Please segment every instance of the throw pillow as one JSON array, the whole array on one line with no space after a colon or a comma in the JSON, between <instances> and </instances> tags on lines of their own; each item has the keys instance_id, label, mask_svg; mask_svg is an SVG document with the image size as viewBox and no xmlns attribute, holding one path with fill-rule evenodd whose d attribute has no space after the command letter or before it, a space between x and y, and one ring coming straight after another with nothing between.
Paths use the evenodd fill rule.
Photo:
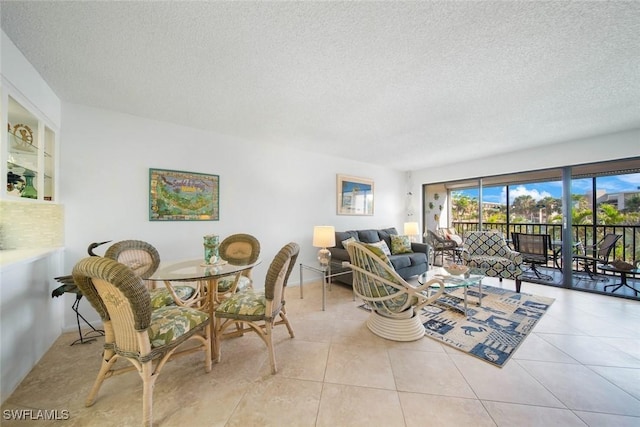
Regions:
<instances>
[{"instance_id":1,"label":"throw pillow","mask_svg":"<svg viewBox=\"0 0 640 427\"><path fill-rule=\"evenodd\" d=\"M386 263L391 266L391 261L390 263L389 257L391 253L388 247L384 241L381 241L376 243L365 243L364 245L367 249L371 250L374 254L380 258Z\"/></svg>"},{"instance_id":2,"label":"throw pillow","mask_svg":"<svg viewBox=\"0 0 640 427\"><path fill-rule=\"evenodd\" d=\"M459 237L461 236L455 234L451 234L449 237L449 240L453 241L459 246L461 246L463 242L462 237Z\"/></svg>"},{"instance_id":3,"label":"throw pillow","mask_svg":"<svg viewBox=\"0 0 640 427\"><path fill-rule=\"evenodd\" d=\"M409 236L403 235L400 236L396 235L391 235L391 253L395 255L398 254L412 253L411 244Z\"/></svg>"},{"instance_id":4,"label":"throw pillow","mask_svg":"<svg viewBox=\"0 0 640 427\"><path fill-rule=\"evenodd\" d=\"M357 240L353 237L351 237L347 239L342 241L341 243L344 248L348 248L347 247L350 243L357 242Z\"/></svg>"},{"instance_id":5,"label":"throw pillow","mask_svg":"<svg viewBox=\"0 0 640 427\"><path fill-rule=\"evenodd\" d=\"M371 245L379 247L382 251L387 257L391 256L391 251L388 245L387 245L385 241L382 240L374 243L370 243L367 245Z\"/></svg>"}]
</instances>

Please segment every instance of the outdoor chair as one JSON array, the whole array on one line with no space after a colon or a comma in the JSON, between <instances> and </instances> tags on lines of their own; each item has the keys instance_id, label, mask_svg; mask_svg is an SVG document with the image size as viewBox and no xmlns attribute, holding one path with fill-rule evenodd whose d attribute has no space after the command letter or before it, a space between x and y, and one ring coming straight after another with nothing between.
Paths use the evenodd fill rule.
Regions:
<instances>
[{"instance_id":1,"label":"outdoor chair","mask_svg":"<svg viewBox=\"0 0 640 427\"><path fill-rule=\"evenodd\" d=\"M378 246L353 242L346 247L350 257L350 267L353 273L353 290L356 296L363 300L371 309L367 323L367 327L375 334L383 338L395 341L414 341L424 337L425 331L419 314L420 309L438 299L444 292L444 282L439 279L432 279L417 287L406 282L394 269L388 258ZM437 290L430 292L431 286L440 285Z\"/></svg>"},{"instance_id":2,"label":"outdoor chair","mask_svg":"<svg viewBox=\"0 0 640 427\"><path fill-rule=\"evenodd\" d=\"M503 236L499 233L491 231L475 231L467 233L465 240L465 250L462 254L464 263L471 268L471 272L487 276L499 278L500 282L504 278L513 279L515 283L516 292L519 293L521 288L522 265L523 261L521 254L509 248Z\"/></svg>"},{"instance_id":3,"label":"outdoor chair","mask_svg":"<svg viewBox=\"0 0 640 427\"><path fill-rule=\"evenodd\" d=\"M578 271L581 265L584 272L586 272L591 280L598 280L599 275L596 270L598 264L608 264L611 252L614 250L616 242L623 236L611 233L607 233L596 245L589 245L584 247L584 253L581 255L573 255L573 259L576 263ZM586 255L590 251L595 254L592 256Z\"/></svg>"},{"instance_id":4,"label":"outdoor chair","mask_svg":"<svg viewBox=\"0 0 640 427\"><path fill-rule=\"evenodd\" d=\"M86 401L86 406L92 406L104 380L112 376L136 369L143 382L143 425L152 426L153 391L155 382L166 362L172 357L197 351L204 351L205 372L211 372L210 320L207 313L193 308L174 306L166 306L153 310L149 291L140 278L127 266L111 259L99 257L89 257L78 262L72 271L74 281L102 319L105 332L105 341L101 368ZM131 365L116 367L116 362L121 358L129 361ZM112 389L116 393L122 390Z\"/></svg>"},{"instance_id":5,"label":"outdoor chair","mask_svg":"<svg viewBox=\"0 0 640 427\"><path fill-rule=\"evenodd\" d=\"M550 256L551 243L549 234L529 234L512 232L512 239L515 251L522 255L523 263L528 264L531 272L533 272L536 278L542 280L551 280L552 276L541 273L537 266L540 265L546 265Z\"/></svg>"},{"instance_id":6,"label":"outdoor chair","mask_svg":"<svg viewBox=\"0 0 640 427\"><path fill-rule=\"evenodd\" d=\"M441 259L441 265L444 265L444 259L445 253L449 253L454 260L455 258L455 249L459 247L458 243L454 240L450 240L445 237L431 230L427 230L425 234L426 239L426 243L433 249L434 255L434 265L438 253L440 253Z\"/></svg>"},{"instance_id":7,"label":"outdoor chair","mask_svg":"<svg viewBox=\"0 0 640 427\"><path fill-rule=\"evenodd\" d=\"M171 290L165 286L161 287L156 287L156 283L147 280L158 268L160 264L160 255L156 248L150 244L146 242L138 240L125 240L116 243L109 247L105 253L104 257L112 259L129 267L136 275L144 280L149 289L153 308L176 304L176 299L180 301L187 301L192 298L195 292L195 288L187 285L176 286L172 286Z\"/></svg>"},{"instance_id":8,"label":"outdoor chair","mask_svg":"<svg viewBox=\"0 0 640 427\"><path fill-rule=\"evenodd\" d=\"M258 259L260 254L260 243L254 236L247 234L234 234L225 238L221 243L219 249L220 257L231 264L236 265L243 265L255 263ZM249 269L236 276L227 276L218 280L218 298L221 299L230 294L247 289L252 286L252 269Z\"/></svg>"},{"instance_id":9,"label":"outdoor chair","mask_svg":"<svg viewBox=\"0 0 640 427\"><path fill-rule=\"evenodd\" d=\"M295 337L285 309L285 292L288 279L295 265L299 251L299 245L292 242L283 247L275 256L267 272L263 291L257 291L251 288L230 295L222 301L215 311L215 360L219 363L221 356L220 339L241 336L246 332L256 332L266 345L269 353L272 374L277 373L277 368L273 338L273 328L278 325L285 325L291 338ZM224 332L231 326L236 326L235 330L228 332Z\"/></svg>"}]
</instances>

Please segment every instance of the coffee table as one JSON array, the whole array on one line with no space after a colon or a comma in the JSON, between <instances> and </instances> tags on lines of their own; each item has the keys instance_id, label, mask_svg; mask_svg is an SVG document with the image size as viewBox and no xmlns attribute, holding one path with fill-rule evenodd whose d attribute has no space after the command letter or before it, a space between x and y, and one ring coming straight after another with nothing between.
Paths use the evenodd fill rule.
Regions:
<instances>
[{"instance_id":1,"label":"coffee table","mask_svg":"<svg viewBox=\"0 0 640 427\"><path fill-rule=\"evenodd\" d=\"M423 284L434 278L440 279L444 282L445 288L444 293L451 298L460 299L460 298L449 293L453 289L463 288L464 296L464 312L454 306L450 307L461 312L468 318L468 297L467 290L469 286L478 286L479 290L478 295L479 295L477 305L481 307L482 299L482 280L486 277L483 275L474 274L466 275L451 275L443 267L434 267L422 274L418 278L418 283ZM433 285L434 290L439 287L439 285Z\"/></svg>"}]
</instances>

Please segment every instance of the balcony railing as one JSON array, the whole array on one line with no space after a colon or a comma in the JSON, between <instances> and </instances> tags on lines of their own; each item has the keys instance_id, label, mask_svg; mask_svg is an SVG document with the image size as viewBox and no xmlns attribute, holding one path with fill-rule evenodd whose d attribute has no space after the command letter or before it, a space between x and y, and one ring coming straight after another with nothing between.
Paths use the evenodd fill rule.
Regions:
<instances>
[{"instance_id":1,"label":"balcony railing","mask_svg":"<svg viewBox=\"0 0 640 427\"><path fill-rule=\"evenodd\" d=\"M597 244L607 233L614 233L622 236L616 244L615 251L611 259L620 259L629 262L640 260L640 225L572 225L573 242L581 242L586 247ZM506 238L510 238L512 232L516 232L536 234L549 234L552 240L562 240L562 224L552 223L483 223L483 230L495 230L501 232ZM478 222L454 221L453 226L461 236L468 231L476 231L480 228Z\"/></svg>"}]
</instances>

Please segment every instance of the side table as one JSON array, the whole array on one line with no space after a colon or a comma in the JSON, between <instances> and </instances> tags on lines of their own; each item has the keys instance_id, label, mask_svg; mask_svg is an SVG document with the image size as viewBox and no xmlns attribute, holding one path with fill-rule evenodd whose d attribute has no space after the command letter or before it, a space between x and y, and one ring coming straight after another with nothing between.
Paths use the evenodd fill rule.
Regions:
<instances>
[{"instance_id":1,"label":"side table","mask_svg":"<svg viewBox=\"0 0 640 427\"><path fill-rule=\"evenodd\" d=\"M319 265L308 265L300 262L300 298L303 299L303 273L304 269L313 271L323 275L322 284L322 310L325 311L326 299L326 286L331 284L331 278L350 273L352 269L343 267L341 263L330 262L328 266L324 267ZM332 271L332 266L336 271Z\"/></svg>"},{"instance_id":2,"label":"side table","mask_svg":"<svg viewBox=\"0 0 640 427\"><path fill-rule=\"evenodd\" d=\"M640 274L640 269L636 268L629 270L623 270L615 267L609 264L599 265L598 264L597 268L602 271L620 274L620 283L608 285L603 286L605 291L609 287L614 287L611 292L613 293L617 290L622 287L626 287L634 291L635 296L639 295L638 294L638 289L632 286L627 283L627 275L635 276L636 274Z\"/></svg>"}]
</instances>

